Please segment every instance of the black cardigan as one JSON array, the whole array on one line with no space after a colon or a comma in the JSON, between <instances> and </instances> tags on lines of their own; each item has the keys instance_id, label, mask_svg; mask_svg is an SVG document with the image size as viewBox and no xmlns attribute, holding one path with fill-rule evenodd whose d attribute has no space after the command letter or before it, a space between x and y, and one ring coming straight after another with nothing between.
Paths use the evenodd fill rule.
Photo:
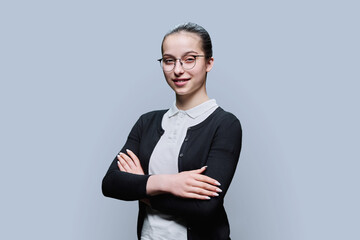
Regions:
<instances>
[{"instance_id":1,"label":"black cardigan","mask_svg":"<svg viewBox=\"0 0 360 240\"><path fill-rule=\"evenodd\" d=\"M223 200L233 177L239 157L241 148L242 132L239 120L232 114L218 107L211 115L202 122L188 129L185 139L181 147L178 159L178 167L180 172L190 170L198 169L204 166L208 166L204 174L213 178L220 182L222 191L218 197L213 197L209 200L201 200L181 198L168 194L164 194L151 197L146 194L146 186L148 178L148 166L151 154L154 148L164 131L161 126L163 116L167 110L154 111L142 115L133 127L121 152L125 152L125 149L131 149L139 158L146 175L139 175L123 172L118 169L116 156L111 164L102 182L102 191L105 196L123 200L137 200L149 197L152 208L162 212L182 217L187 222L188 236L189 240L207 239L228 240L230 233L229 224L223 204ZM145 204L139 201L138 234L139 240L145 213Z\"/></svg>"}]
</instances>

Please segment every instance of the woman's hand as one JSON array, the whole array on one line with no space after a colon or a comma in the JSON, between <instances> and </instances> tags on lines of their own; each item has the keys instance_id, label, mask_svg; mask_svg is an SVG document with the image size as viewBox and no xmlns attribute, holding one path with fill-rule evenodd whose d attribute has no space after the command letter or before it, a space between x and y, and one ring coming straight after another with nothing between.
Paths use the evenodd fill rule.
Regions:
<instances>
[{"instance_id":1,"label":"woman's hand","mask_svg":"<svg viewBox=\"0 0 360 240\"><path fill-rule=\"evenodd\" d=\"M125 153L120 152L118 156L117 155L118 163L117 161L118 166L121 171L135 174L144 175L144 172L142 168L139 160L137 156L130 150L126 149L128 155L124 154Z\"/></svg>"},{"instance_id":2,"label":"woman's hand","mask_svg":"<svg viewBox=\"0 0 360 240\"><path fill-rule=\"evenodd\" d=\"M119 168L121 171L135 174L144 175L144 172L142 168L139 160L137 156L130 150L126 149L126 150L129 155L129 156L121 152L119 154L117 157L118 161L117 163ZM149 206L151 205L150 202L150 200L146 198L139 200Z\"/></svg>"},{"instance_id":3,"label":"woman's hand","mask_svg":"<svg viewBox=\"0 0 360 240\"><path fill-rule=\"evenodd\" d=\"M205 171L206 167L203 168L191 171L187 171L181 172L172 176L169 180L169 186L170 193L176 196L185 198L204 199L208 199L218 196L218 192L221 192L221 189L216 186L220 186L220 183L213 179L205 175L200 174Z\"/></svg>"},{"instance_id":4,"label":"woman's hand","mask_svg":"<svg viewBox=\"0 0 360 240\"><path fill-rule=\"evenodd\" d=\"M217 187L221 184L214 179L202 174L205 171L206 167L203 167L200 169L190 171L186 171L171 175L153 175L149 177L147 185L147 193L150 195L155 195L165 193L170 193L173 195L184 198L190 198L194 199L207 200L213 197L219 196L217 194L223 190Z\"/></svg>"}]
</instances>

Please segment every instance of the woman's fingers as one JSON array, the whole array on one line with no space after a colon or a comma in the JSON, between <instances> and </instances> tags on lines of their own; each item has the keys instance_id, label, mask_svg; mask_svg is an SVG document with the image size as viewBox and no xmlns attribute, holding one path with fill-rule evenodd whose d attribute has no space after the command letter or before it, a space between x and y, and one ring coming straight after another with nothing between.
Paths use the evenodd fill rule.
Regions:
<instances>
[{"instance_id":1,"label":"woman's fingers","mask_svg":"<svg viewBox=\"0 0 360 240\"><path fill-rule=\"evenodd\" d=\"M125 169L121 164L119 160L119 158L117 162L118 167L120 170L121 171L125 171L123 172L127 171Z\"/></svg>"},{"instance_id":2,"label":"woman's fingers","mask_svg":"<svg viewBox=\"0 0 360 240\"><path fill-rule=\"evenodd\" d=\"M196 176L196 180L209 183L210 184L220 186L221 184L216 180L205 175L201 174L202 173L206 170L207 166L203 166L202 168L190 171L189 172L197 174L194 176Z\"/></svg>"},{"instance_id":3,"label":"woman's fingers","mask_svg":"<svg viewBox=\"0 0 360 240\"><path fill-rule=\"evenodd\" d=\"M222 185L218 182L218 181L212 178L205 175L199 174L197 174L193 177L198 181L199 181L207 183L218 186Z\"/></svg>"},{"instance_id":4,"label":"woman's fingers","mask_svg":"<svg viewBox=\"0 0 360 240\"><path fill-rule=\"evenodd\" d=\"M138 158L131 150L127 149L126 150L127 152L133 161L136 166L141 166L140 161Z\"/></svg>"},{"instance_id":5,"label":"woman's fingers","mask_svg":"<svg viewBox=\"0 0 360 240\"><path fill-rule=\"evenodd\" d=\"M195 194L203 196L211 197L215 197L219 196L219 193L223 191L217 186L220 186L220 183L216 180L212 178L202 174L196 173L192 173L191 175L192 179L188 183L188 187L189 187L188 191ZM202 169L197 169L199 170L195 170L195 171L204 170Z\"/></svg>"},{"instance_id":6,"label":"woman's fingers","mask_svg":"<svg viewBox=\"0 0 360 240\"><path fill-rule=\"evenodd\" d=\"M194 193L189 193L184 197L189 198L203 200L207 200L211 199L211 197L204 195L202 195Z\"/></svg>"},{"instance_id":7,"label":"woman's fingers","mask_svg":"<svg viewBox=\"0 0 360 240\"><path fill-rule=\"evenodd\" d=\"M133 167L134 173L142 175L144 175L144 171L143 170L139 159L131 150L127 149L126 150L130 157L129 160L131 157L132 163L133 164L135 164L131 167Z\"/></svg>"},{"instance_id":8,"label":"woman's fingers","mask_svg":"<svg viewBox=\"0 0 360 240\"><path fill-rule=\"evenodd\" d=\"M202 173L206 170L207 166L204 166L199 169L194 170L190 171L189 172L201 174Z\"/></svg>"},{"instance_id":9,"label":"woman's fingers","mask_svg":"<svg viewBox=\"0 0 360 240\"><path fill-rule=\"evenodd\" d=\"M196 180L192 183L192 187L195 187L199 189L203 189L204 191L209 192L215 193L222 192L222 190L218 187L211 184L205 183L206 182L196 181Z\"/></svg>"},{"instance_id":10,"label":"woman's fingers","mask_svg":"<svg viewBox=\"0 0 360 240\"><path fill-rule=\"evenodd\" d=\"M118 164L121 171L124 171L130 173L143 175L144 173L139 160L135 154L132 151L128 150L127 151L130 156L130 157L127 155L121 152L119 154L117 157L119 163Z\"/></svg>"},{"instance_id":11,"label":"woman's fingers","mask_svg":"<svg viewBox=\"0 0 360 240\"><path fill-rule=\"evenodd\" d=\"M183 196L181 197L189 198L193 198L205 200L207 199L207 200L213 197L216 197L220 195L216 192L204 190L204 189L196 187L187 187L185 191L181 194Z\"/></svg>"},{"instance_id":12,"label":"woman's fingers","mask_svg":"<svg viewBox=\"0 0 360 240\"><path fill-rule=\"evenodd\" d=\"M189 190L189 192L200 195L205 196L211 197L215 197L219 196L219 193L215 191L212 191L197 187L191 187Z\"/></svg>"},{"instance_id":13,"label":"woman's fingers","mask_svg":"<svg viewBox=\"0 0 360 240\"><path fill-rule=\"evenodd\" d=\"M118 164L119 165L123 168L122 169L120 168L121 171L130 172L131 170L131 169L126 160L124 160L124 157L123 159L121 152L118 156L117 154Z\"/></svg>"},{"instance_id":14,"label":"woman's fingers","mask_svg":"<svg viewBox=\"0 0 360 240\"><path fill-rule=\"evenodd\" d=\"M125 160L128 166L132 169L136 167L136 166L134 162L130 157L125 154L121 152L120 153L120 157Z\"/></svg>"}]
</instances>

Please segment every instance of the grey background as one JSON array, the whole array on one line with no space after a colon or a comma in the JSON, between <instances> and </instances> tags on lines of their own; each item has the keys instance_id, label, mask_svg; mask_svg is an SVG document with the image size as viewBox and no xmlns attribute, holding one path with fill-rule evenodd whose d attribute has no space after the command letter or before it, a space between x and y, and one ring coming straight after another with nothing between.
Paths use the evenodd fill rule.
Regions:
<instances>
[{"instance_id":1,"label":"grey background","mask_svg":"<svg viewBox=\"0 0 360 240\"><path fill-rule=\"evenodd\" d=\"M233 239L259 240L348 239L360 239L359 148L359 55L359 1L222 1L84 1L1 1L0 6L0 104L1 108L0 141L1 172L0 239L135 239L137 203L119 201L103 197L101 193L101 181L111 161L124 142L131 127L142 113L156 109L168 108L175 97L165 82L160 68L155 60L160 57L160 43L163 35L176 24L191 20L204 26L213 38L215 65L208 77L208 93L225 109L234 113L241 121L243 128L243 148L235 177L226 198L226 207L230 220Z\"/></svg>"}]
</instances>

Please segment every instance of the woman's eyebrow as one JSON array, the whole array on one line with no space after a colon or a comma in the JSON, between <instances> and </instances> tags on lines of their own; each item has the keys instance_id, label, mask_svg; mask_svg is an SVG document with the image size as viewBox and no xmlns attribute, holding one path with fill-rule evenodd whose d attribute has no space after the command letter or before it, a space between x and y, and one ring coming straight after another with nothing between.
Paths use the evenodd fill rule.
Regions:
<instances>
[{"instance_id":1,"label":"woman's eyebrow","mask_svg":"<svg viewBox=\"0 0 360 240\"><path fill-rule=\"evenodd\" d=\"M191 50L192 51L188 51L183 54L182 57L187 55L191 53L199 54L198 53L198 52ZM165 53L164 55L163 53L163 57L167 56L176 58L173 56L173 55Z\"/></svg>"},{"instance_id":2,"label":"woman's eyebrow","mask_svg":"<svg viewBox=\"0 0 360 240\"><path fill-rule=\"evenodd\" d=\"M191 50L193 51L189 51L183 54L183 56L187 55L191 53L199 54L198 53L198 52Z\"/></svg>"}]
</instances>

